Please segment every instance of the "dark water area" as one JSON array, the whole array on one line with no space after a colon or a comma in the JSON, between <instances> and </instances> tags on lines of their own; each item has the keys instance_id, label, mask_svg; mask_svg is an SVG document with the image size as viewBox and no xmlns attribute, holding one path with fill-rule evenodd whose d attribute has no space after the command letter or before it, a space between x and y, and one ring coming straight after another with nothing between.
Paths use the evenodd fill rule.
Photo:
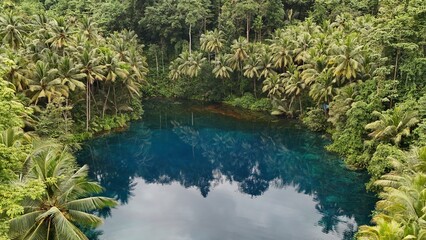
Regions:
<instances>
[{"instance_id":1,"label":"dark water area","mask_svg":"<svg viewBox=\"0 0 426 240\"><path fill-rule=\"evenodd\" d=\"M91 232L92 239L116 240L120 239L133 240L145 239L154 240L170 240L285 239L309 240L314 239L351 239L359 226L369 223L376 198L364 190L369 177L364 173L347 170L340 158L323 150L329 140L320 135L309 131L295 121L278 119L269 115L246 112L224 106L197 102L153 99L145 102L143 120L133 122L128 130L87 141L78 155L79 164L89 164L91 178L97 180L105 189L104 195L117 199L120 204L116 208L99 213L106 220L103 226Z\"/></svg>"}]
</instances>

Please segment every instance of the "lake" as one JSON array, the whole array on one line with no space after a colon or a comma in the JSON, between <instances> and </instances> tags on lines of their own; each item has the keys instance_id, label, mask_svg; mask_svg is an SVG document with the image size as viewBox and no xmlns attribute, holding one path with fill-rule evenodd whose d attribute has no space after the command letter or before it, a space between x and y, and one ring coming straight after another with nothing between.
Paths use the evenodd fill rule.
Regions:
<instances>
[{"instance_id":1,"label":"lake","mask_svg":"<svg viewBox=\"0 0 426 240\"><path fill-rule=\"evenodd\" d=\"M252 113L221 105L190 101L152 99L144 102L143 120L132 122L128 129L91 140L85 143L78 155L78 163L90 165L90 178L98 181L105 189L104 195L118 199L119 207L98 213L106 219L104 225L90 233L92 239L123 240L168 240L289 239L305 240L320 239L351 239L359 226L369 223L376 199L372 194L366 192L365 187L368 177L364 172L349 171L338 157L324 150L324 146L331 142L326 137L308 130L296 121L281 119L260 113Z\"/></svg>"}]
</instances>

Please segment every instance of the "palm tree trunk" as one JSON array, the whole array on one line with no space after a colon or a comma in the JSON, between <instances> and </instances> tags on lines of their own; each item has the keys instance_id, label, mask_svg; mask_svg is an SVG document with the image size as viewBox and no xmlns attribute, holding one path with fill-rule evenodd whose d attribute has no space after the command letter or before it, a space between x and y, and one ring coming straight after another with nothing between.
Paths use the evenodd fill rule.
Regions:
<instances>
[{"instance_id":1,"label":"palm tree trunk","mask_svg":"<svg viewBox=\"0 0 426 240\"><path fill-rule=\"evenodd\" d=\"M192 54L192 37L191 32L192 28L192 24L190 24L189 27L189 34L188 32L189 36L189 53L191 57Z\"/></svg>"},{"instance_id":2,"label":"palm tree trunk","mask_svg":"<svg viewBox=\"0 0 426 240\"><path fill-rule=\"evenodd\" d=\"M115 84L113 87L113 91L114 101L115 115L119 114L118 113L117 102L116 97L116 93Z\"/></svg>"},{"instance_id":3,"label":"palm tree trunk","mask_svg":"<svg viewBox=\"0 0 426 240\"><path fill-rule=\"evenodd\" d=\"M247 21L246 24L246 37L248 42L249 42L250 26L250 18L249 14L247 14L246 21Z\"/></svg>"},{"instance_id":4,"label":"palm tree trunk","mask_svg":"<svg viewBox=\"0 0 426 240\"><path fill-rule=\"evenodd\" d=\"M398 68L398 64L400 52L400 50L398 47L397 52L395 63L394 74L394 80L396 80Z\"/></svg>"},{"instance_id":5,"label":"palm tree trunk","mask_svg":"<svg viewBox=\"0 0 426 240\"><path fill-rule=\"evenodd\" d=\"M157 71L157 78L159 75L159 62L157 53L157 49L155 52L156 69Z\"/></svg>"},{"instance_id":6,"label":"palm tree trunk","mask_svg":"<svg viewBox=\"0 0 426 240\"><path fill-rule=\"evenodd\" d=\"M104 119L106 109L107 103L109 96L110 90L110 86L109 84L107 94L104 102L102 114L102 118Z\"/></svg>"},{"instance_id":7,"label":"palm tree trunk","mask_svg":"<svg viewBox=\"0 0 426 240\"><path fill-rule=\"evenodd\" d=\"M254 92L254 95L257 100L257 91L256 82L256 78L253 78L253 84L254 90L253 88Z\"/></svg>"},{"instance_id":8,"label":"palm tree trunk","mask_svg":"<svg viewBox=\"0 0 426 240\"><path fill-rule=\"evenodd\" d=\"M89 129L90 113L90 98L89 94L90 88L90 83L89 78L87 78L86 89L86 133Z\"/></svg>"},{"instance_id":9,"label":"palm tree trunk","mask_svg":"<svg viewBox=\"0 0 426 240\"><path fill-rule=\"evenodd\" d=\"M303 114L302 102L301 101L301 96L299 96L299 105L301 114Z\"/></svg>"}]
</instances>

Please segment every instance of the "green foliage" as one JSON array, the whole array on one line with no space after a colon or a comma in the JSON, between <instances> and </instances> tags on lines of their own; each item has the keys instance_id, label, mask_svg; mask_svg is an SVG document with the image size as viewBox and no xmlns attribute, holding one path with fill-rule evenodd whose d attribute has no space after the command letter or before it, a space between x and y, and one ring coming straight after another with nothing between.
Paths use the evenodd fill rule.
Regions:
<instances>
[{"instance_id":1,"label":"green foliage","mask_svg":"<svg viewBox=\"0 0 426 240\"><path fill-rule=\"evenodd\" d=\"M326 113L321 109L314 108L305 113L302 117L302 121L310 130L320 132L327 130L328 126Z\"/></svg>"},{"instance_id":2,"label":"green foliage","mask_svg":"<svg viewBox=\"0 0 426 240\"><path fill-rule=\"evenodd\" d=\"M256 99L251 93L247 93L243 95L245 96L239 97L230 97L224 101L225 103L235 107L238 107L251 110L254 111L270 111L272 107L270 100L266 98Z\"/></svg>"},{"instance_id":3,"label":"green foliage","mask_svg":"<svg viewBox=\"0 0 426 240\"><path fill-rule=\"evenodd\" d=\"M27 115L31 113L30 109L26 108L15 96L15 92L8 83L0 78L0 131L12 127L17 127L15 126L23 127L24 121L23 123L23 118L27 116Z\"/></svg>"},{"instance_id":4,"label":"green foliage","mask_svg":"<svg viewBox=\"0 0 426 240\"><path fill-rule=\"evenodd\" d=\"M377 180L383 175L388 173L394 169L392 163L396 159L403 159L405 156L404 152L398 148L392 145L386 144L379 144L376 149L376 150L372 156L368 166L367 165L367 170L371 177L369 184L367 186L372 189L373 183Z\"/></svg>"},{"instance_id":5,"label":"green foliage","mask_svg":"<svg viewBox=\"0 0 426 240\"><path fill-rule=\"evenodd\" d=\"M40 239L48 239L52 236L52 239L60 239L69 238L85 240L87 238L75 224L84 225L90 227L95 227L102 223L101 218L89 213L95 210L115 206L116 202L112 199L103 197L95 197L92 195L101 193L102 188L96 183L88 181L87 177L88 171L87 165L77 169L74 159L67 149L57 145L49 143L46 144L42 143L37 145L34 152L30 155L29 160L33 165L28 172L24 173L22 179L29 181L37 179L44 184L43 194L38 197L29 197L22 200L23 214L15 217L10 222L9 234L12 239L21 238L25 239L32 235L36 236Z\"/></svg>"}]
</instances>

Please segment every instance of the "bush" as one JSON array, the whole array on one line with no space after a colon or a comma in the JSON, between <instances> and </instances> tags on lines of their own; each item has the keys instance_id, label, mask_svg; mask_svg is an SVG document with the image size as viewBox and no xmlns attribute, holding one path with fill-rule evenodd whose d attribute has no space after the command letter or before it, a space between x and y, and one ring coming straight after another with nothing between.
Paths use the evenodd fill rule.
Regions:
<instances>
[{"instance_id":1,"label":"bush","mask_svg":"<svg viewBox=\"0 0 426 240\"><path fill-rule=\"evenodd\" d=\"M404 152L398 148L394 146L387 144L381 144L377 146L377 147L367 167L367 171L371 176L370 182L366 185L370 190L373 186L373 183L377 180L383 175L390 172L393 168L391 163L393 159L400 159L404 158Z\"/></svg>"},{"instance_id":2,"label":"bush","mask_svg":"<svg viewBox=\"0 0 426 240\"><path fill-rule=\"evenodd\" d=\"M272 109L272 105L270 99L266 98L257 99L250 93L246 93L241 97L237 97L233 96L229 97L224 101L225 103L235 107L238 107L251 110L254 111L269 111Z\"/></svg>"},{"instance_id":3,"label":"bush","mask_svg":"<svg viewBox=\"0 0 426 240\"><path fill-rule=\"evenodd\" d=\"M310 130L319 132L327 130L328 126L327 119L327 117L322 109L320 109L314 108L316 109L312 109L302 116L302 121Z\"/></svg>"}]
</instances>

